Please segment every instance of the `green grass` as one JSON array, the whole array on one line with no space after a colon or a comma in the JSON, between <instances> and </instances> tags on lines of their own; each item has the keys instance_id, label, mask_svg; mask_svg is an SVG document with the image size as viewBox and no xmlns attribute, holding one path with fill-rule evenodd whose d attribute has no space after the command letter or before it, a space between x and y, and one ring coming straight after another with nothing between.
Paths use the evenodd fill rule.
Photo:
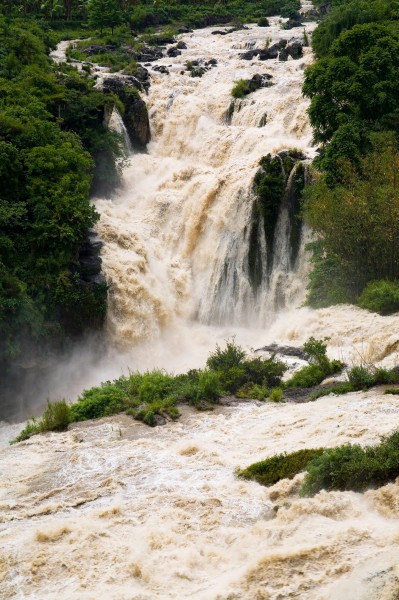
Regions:
<instances>
[{"instance_id":1,"label":"green grass","mask_svg":"<svg viewBox=\"0 0 399 600\"><path fill-rule=\"evenodd\" d=\"M309 462L316 457L320 456L325 450L320 448L318 449L304 449L288 454L285 453L273 456L263 461L255 463L244 469L236 472L237 476L244 479L256 481L260 484L266 486L270 486L285 478L291 479L305 470Z\"/></svg>"}]
</instances>

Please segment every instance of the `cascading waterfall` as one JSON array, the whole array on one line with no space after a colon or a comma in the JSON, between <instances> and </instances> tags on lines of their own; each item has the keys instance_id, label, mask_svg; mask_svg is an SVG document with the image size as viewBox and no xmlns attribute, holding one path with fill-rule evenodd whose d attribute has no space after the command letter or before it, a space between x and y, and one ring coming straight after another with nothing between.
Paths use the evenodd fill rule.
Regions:
<instances>
[{"instance_id":1,"label":"cascading waterfall","mask_svg":"<svg viewBox=\"0 0 399 600\"><path fill-rule=\"evenodd\" d=\"M132 151L132 145L126 128L124 124L121 116L119 112L116 107L114 107L111 114L108 124L109 129L113 130L117 133L122 137L125 150L129 153L133 152Z\"/></svg>"},{"instance_id":2,"label":"cascading waterfall","mask_svg":"<svg viewBox=\"0 0 399 600\"><path fill-rule=\"evenodd\" d=\"M130 158L130 165L125 171L123 188L113 200L98 200L96 204L101 216L98 230L105 243L103 252L104 270L110 285L109 329L120 346L128 347L135 342L153 338L180 319L214 325L233 324L242 326L265 327L278 309L292 306L302 301L306 273L304 244L300 242L298 257L292 261L290 248L293 217L286 204L292 179L288 180L276 229L273 256L268 256L268 247L261 216L255 212L256 199L253 184L260 157L296 147L305 155L312 156L311 132L306 113L307 102L301 95L304 67L312 61L311 49L305 48L303 58L286 62L252 60L248 62L239 56L245 48L263 48L268 42L303 37L303 28L285 31L275 17L268 28L251 27L225 36L213 35L209 28L183 36L188 48L177 58L164 58L158 63L169 67L169 75L151 71L152 83L147 101L153 137L146 154L136 154ZM231 104L231 91L236 80L266 73L271 76L272 86L258 90L244 99ZM217 59L217 65L209 69L202 78L191 77L184 62L196 60L203 65L212 58ZM256 285L251 275L250 258L251 244L256 245L259 265Z\"/></svg>"}]
</instances>

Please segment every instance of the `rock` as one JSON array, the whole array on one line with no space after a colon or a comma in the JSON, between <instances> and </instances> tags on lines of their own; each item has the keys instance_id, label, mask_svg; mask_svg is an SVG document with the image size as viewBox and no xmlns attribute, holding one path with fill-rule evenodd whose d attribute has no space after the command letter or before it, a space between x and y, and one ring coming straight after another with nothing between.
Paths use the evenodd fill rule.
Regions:
<instances>
[{"instance_id":1,"label":"rock","mask_svg":"<svg viewBox=\"0 0 399 600\"><path fill-rule=\"evenodd\" d=\"M293 38L295 39L290 40L288 44L286 49L290 56L294 59L298 59L302 57L303 55L303 44L302 40L297 39Z\"/></svg>"},{"instance_id":2,"label":"rock","mask_svg":"<svg viewBox=\"0 0 399 600\"><path fill-rule=\"evenodd\" d=\"M123 117L123 121L133 147L139 150L144 150L151 138L148 114L146 105L137 91L136 79L132 77L121 78L115 77L109 77L103 81L103 91L106 93L114 93L119 97L123 104L125 109Z\"/></svg>"},{"instance_id":3,"label":"rock","mask_svg":"<svg viewBox=\"0 0 399 600\"><path fill-rule=\"evenodd\" d=\"M163 57L163 53L161 49L157 48L153 48L148 46L143 46L140 52L132 52L132 56L136 61L141 62L153 62Z\"/></svg>"},{"instance_id":4,"label":"rock","mask_svg":"<svg viewBox=\"0 0 399 600\"><path fill-rule=\"evenodd\" d=\"M272 83L271 82L272 76L269 74L256 74L251 78L253 79L249 80L250 85L255 87L255 89L258 89L266 87L270 87L274 84Z\"/></svg>"},{"instance_id":5,"label":"rock","mask_svg":"<svg viewBox=\"0 0 399 600\"><path fill-rule=\"evenodd\" d=\"M136 79L143 83L148 81L150 77L149 72L147 69L140 65L137 65L137 68L135 74Z\"/></svg>"},{"instance_id":6,"label":"rock","mask_svg":"<svg viewBox=\"0 0 399 600\"><path fill-rule=\"evenodd\" d=\"M150 43L156 45L161 45L174 44L176 41L174 37L172 36L154 36L152 37L151 38Z\"/></svg>"},{"instance_id":7,"label":"rock","mask_svg":"<svg viewBox=\"0 0 399 600\"><path fill-rule=\"evenodd\" d=\"M210 33L213 35L227 35L227 31L217 30L215 30Z\"/></svg>"},{"instance_id":8,"label":"rock","mask_svg":"<svg viewBox=\"0 0 399 600\"><path fill-rule=\"evenodd\" d=\"M279 49L277 45L275 45L267 49L259 51L259 59L262 60L276 59L278 57Z\"/></svg>"},{"instance_id":9,"label":"rock","mask_svg":"<svg viewBox=\"0 0 399 600\"><path fill-rule=\"evenodd\" d=\"M176 46L176 48L180 50L187 49L187 44L185 42L181 41L179 41Z\"/></svg>"},{"instance_id":10,"label":"rock","mask_svg":"<svg viewBox=\"0 0 399 600\"><path fill-rule=\"evenodd\" d=\"M172 47L167 50L167 56L170 57L176 57L182 54L180 50L176 47Z\"/></svg>"},{"instance_id":11,"label":"rock","mask_svg":"<svg viewBox=\"0 0 399 600\"><path fill-rule=\"evenodd\" d=\"M93 44L81 50L81 52L88 55L89 56L93 56L99 54L103 54L115 51L116 45L112 44L104 45Z\"/></svg>"},{"instance_id":12,"label":"rock","mask_svg":"<svg viewBox=\"0 0 399 600\"><path fill-rule=\"evenodd\" d=\"M264 127L267 123L268 115L266 112L262 117L259 122L258 127Z\"/></svg>"},{"instance_id":13,"label":"rock","mask_svg":"<svg viewBox=\"0 0 399 600\"><path fill-rule=\"evenodd\" d=\"M218 63L217 59L213 58L212 58L204 64L207 66L216 66Z\"/></svg>"},{"instance_id":14,"label":"rock","mask_svg":"<svg viewBox=\"0 0 399 600\"><path fill-rule=\"evenodd\" d=\"M163 65L155 65L153 68L153 70L158 72L162 74L169 74L169 71L167 67Z\"/></svg>"},{"instance_id":15,"label":"rock","mask_svg":"<svg viewBox=\"0 0 399 600\"><path fill-rule=\"evenodd\" d=\"M239 57L244 60L251 60L255 57L259 55L260 50L253 49L255 50L249 50L245 52L240 54Z\"/></svg>"},{"instance_id":16,"label":"rock","mask_svg":"<svg viewBox=\"0 0 399 600\"><path fill-rule=\"evenodd\" d=\"M279 61L285 62L286 61L287 61L290 55L287 49L282 49L279 54Z\"/></svg>"},{"instance_id":17,"label":"rock","mask_svg":"<svg viewBox=\"0 0 399 600\"><path fill-rule=\"evenodd\" d=\"M275 355L278 354L284 356L289 356L299 358L303 360L307 361L309 357L308 356L302 347L281 346L275 343L269 345L255 350L255 352L268 352Z\"/></svg>"},{"instance_id":18,"label":"rock","mask_svg":"<svg viewBox=\"0 0 399 600\"><path fill-rule=\"evenodd\" d=\"M290 19L284 24L283 29L288 30L298 27L302 27L303 25L302 21L299 19Z\"/></svg>"},{"instance_id":19,"label":"rock","mask_svg":"<svg viewBox=\"0 0 399 600\"><path fill-rule=\"evenodd\" d=\"M187 33L192 33L190 32L194 31L186 26L182 26L178 28L178 33L182 34Z\"/></svg>"}]
</instances>

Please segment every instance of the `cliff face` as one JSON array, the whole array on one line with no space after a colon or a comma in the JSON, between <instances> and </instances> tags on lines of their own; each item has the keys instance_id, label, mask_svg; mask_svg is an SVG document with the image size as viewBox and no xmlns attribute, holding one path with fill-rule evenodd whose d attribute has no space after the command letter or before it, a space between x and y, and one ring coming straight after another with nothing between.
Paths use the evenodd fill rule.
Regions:
<instances>
[{"instance_id":1,"label":"cliff face","mask_svg":"<svg viewBox=\"0 0 399 600\"><path fill-rule=\"evenodd\" d=\"M134 77L108 77L103 84L103 90L107 93L114 93L122 102L124 109L122 118L131 142L133 149L144 151L151 138L150 126L146 104L139 94L139 90L146 89L145 82L140 81Z\"/></svg>"}]
</instances>

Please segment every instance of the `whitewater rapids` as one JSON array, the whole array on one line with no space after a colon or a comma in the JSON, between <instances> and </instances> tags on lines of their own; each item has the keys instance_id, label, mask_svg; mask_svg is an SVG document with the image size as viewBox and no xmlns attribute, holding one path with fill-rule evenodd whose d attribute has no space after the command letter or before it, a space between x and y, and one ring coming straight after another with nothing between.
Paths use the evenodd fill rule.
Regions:
<instances>
[{"instance_id":1,"label":"whitewater rapids","mask_svg":"<svg viewBox=\"0 0 399 600\"><path fill-rule=\"evenodd\" d=\"M75 425L69 432L35 437L3 452L1 460L0 598L5 599L152 600L156 599L239 600L296 598L314 600L393 600L398 592L399 482L362 495L348 492L321 493L311 500L297 497L302 475L269 488L234 478L234 470L278 452L346 443L377 443L379 435L392 433L399 420L399 396L384 396L376 390L338 398L328 397L306 405L243 404L200 415L187 410L180 421L154 430L121 416Z\"/></svg>"}]
</instances>

